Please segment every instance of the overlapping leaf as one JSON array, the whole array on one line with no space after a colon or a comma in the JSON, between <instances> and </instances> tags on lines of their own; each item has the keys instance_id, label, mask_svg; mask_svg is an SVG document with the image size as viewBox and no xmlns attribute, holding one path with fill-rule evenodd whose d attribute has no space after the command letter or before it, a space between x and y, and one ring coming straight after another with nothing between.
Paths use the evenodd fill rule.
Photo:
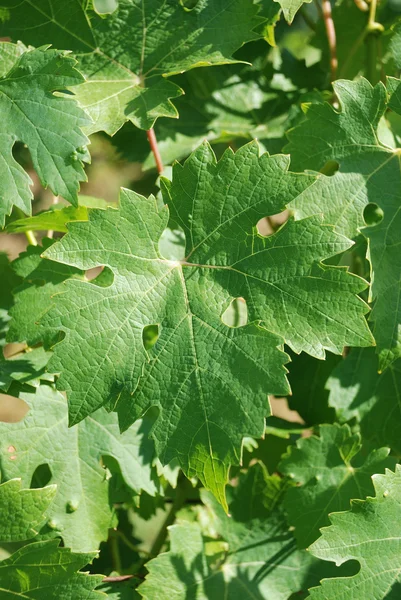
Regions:
<instances>
[{"instance_id":1,"label":"overlapping leaf","mask_svg":"<svg viewBox=\"0 0 401 600\"><path fill-rule=\"evenodd\" d=\"M59 48L72 50L78 55L80 68L86 78L86 83L77 90L79 100L94 120L89 132L104 130L113 135L129 119L139 128L149 129L157 118L161 116L177 118L178 114L170 99L182 94L183 90L167 78L172 75L184 72L195 67L235 62L231 54L246 42L259 37L253 30L264 21L257 16L258 7L250 0L200 0L191 10L176 0L119 0L117 9L111 14L99 15L92 7L92 3L67 0L60 6L58 0L26 0L17 3L13 0L1 0L0 6L7 8L7 15L0 33L36 45L50 43Z\"/></svg>"},{"instance_id":2,"label":"overlapping leaf","mask_svg":"<svg viewBox=\"0 0 401 600\"><path fill-rule=\"evenodd\" d=\"M0 171L0 225L4 224L5 216L10 214L13 206L17 206L27 214L31 214L31 202L30 177L16 161L12 153L13 146L18 141L25 143L29 148L33 163L41 182L45 187L49 186L55 195L60 195L73 204L77 204L77 193L80 181L86 180L82 161L89 158L85 147L89 140L80 129L91 122L74 98L54 93L70 86L76 86L83 82L83 78L74 67L77 61L57 50L41 48L20 53L20 46L13 50L14 46L5 42L0 42L0 62L4 56L6 67L11 67L0 80L0 107L2 118L0 129L0 154L1 158ZM15 64L10 65L10 55L16 58Z\"/></svg>"},{"instance_id":3,"label":"overlapping leaf","mask_svg":"<svg viewBox=\"0 0 401 600\"><path fill-rule=\"evenodd\" d=\"M0 346L4 345L10 318L8 313L13 304L13 289L21 283L21 279L16 274L13 269L6 253L0 251L0 283L1 281L0 290Z\"/></svg>"},{"instance_id":4,"label":"overlapping leaf","mask_svg":"<svg viewBox=\"0 0 401 600\"><path fill-rule=\"evenodd\" d=\"M20 384L29 383L30 386L37 387L41 380L54 381L54 375L45 371L50 358L51 353L44 350L42 346L32 350L22 351L6 359L2 355L0 358L0 391L8 391L13 382L19 382Z\"/></svg>"},{"instance_id":5,"label":"overlapping leaf","mask_svg":"<svg viewBox=\"0 0 401 600\"><path fill-rule=\"evenodd\" d=\"M296 447L292 447L279 465L280 471L290 476L293 481L303 485L289 489L284 500L284 506L287 512L290 524L295 527L295 535L300 546L307 547L319 536L319 528L327 524L329 512L347 509L351 499L364 497L373 491L371 479L372 475L394 465L394 460L388 457L389 449L383 448L373 452L362 462L358 454L361 449L361 440L359 435L352 435L348 425L341 426L337 425L320 425L320 436L298 440Z\"/></svg>"},{"instance_id":6,"label":"overlapping leaf","mask_svg":"<svg viewBox=\"0 0 401 600\"><path fill-rule=\"evenodd\" d=\"M387 471L385 475L374 475L372 479L376 494L374 498L353 501L351 510L347 512L335 513L330 516L331 526L323 529L321 537L311 546L310 551L316 556L324 560L333 561L339 565L351 560L357 560L360 564L360 571L352 577L324 579L319 587L311 589L309 598L316 600L330 599L331 600L364 600L368 597L373 599L397 598L401 589L400 572L400 562L401 558L400 543L401 532L400 528L401 484L401 469L398 464L395 473Z\"/></svg>"},{"instance_id":7,"label":"overlapping leaf","mask_svg":"<svg viewBox=\"0 0 401 600\"><path fill-rule=\"evenodd\" d=\"M41 324L41 320L54 303L53 296L64 290L64 282L71 277L83 277L84 273L76 268L63 265L54 265L41 258L43 251L51 246L54 241L44 237L43 246L29 246L26 252L13 262L13 268L16 274L23 279L22 285L15 289L14 298L14 305L9 313L11 319L7 336L7 342L26 342L30 347L41 342L47 348L57 341L58 337L52 329Z\"/></svg>"},{"instance_id":8,"label":"overlapping leaf","mask_svg":"<svg viewBox=\"0 0 401 600\"><path fill-rule=\"evenodd\" d=\"M93 211L88 224L71 223L69 233L45 253L49 258L84 269L106 264L115 275L112 285L101 288L85 282L68 281L66 294L55 296L55 308L49 313L45 323L66 332L66 339L56 347L51 369L61 373L59 387L68 391L71 424L104 405L118 411L123 430L151 406L158 406L160 413L153 431L157 453L165 465L176 457L188 476L198 476L223 502L229 464L239 462L242 438L246 435L261 437L267 408L266 393L284 394L288 391L283 368L286 357L277 347L283 338L296 351L304 350L323 358L325 348L339 353L345 344L365 346L373 342L363 317L366 306L355 296L366 284L343 269L322 266L320 260L346 249L350 242L322 226L318 218L289 223L269 239L258 236L255 225L263 215L277 213L313 181L312 177L288 173L288 156L259 157L256 143L244 147L235 154L228 150L219 163L206 143L182 165L175 165L172 183L165 181L163 194L171 210L171 218L183 228L186 236L186 259L180 262L163 259L157 246L169 219L167 207L158 209L156 201L123 190L120 210ZM247 302L249 325L231 329L220 320L232 300L242 296ZM147 351L141 338L145 327L158 324L159 341Z\"/></svg>"},{"instance_id":9,"label":"overlapping leaf","mask_svg":"<svg viewBox=\"0 0 401 600\"><path fill-rule=\"evenodd\" d=\"M373 349L362 350L352 349L349 355L336 368L327 382L327 387L330 393L329 404L336 409L337 415L341 422L357 418L364 439L369 441L376 447L387 445L400 455L401 451L401 360L395 361L383 374L378 374L378 360Z\"/></svg>"},{"instance_id":10,"label":"overlapping leaf","mask_svg":"<svg viewBox=\"0 0 401 600\"><path fill-rule=\"evenodd\" d=\"M350 237L355 237L361 228L369 241L369 256L372 267L372 279L371 298L374 303L371 319L380 357L380 368L384 368L401 355L401 304L399 300L401 292L400 281L401 265L399 247L399 228L401 196L400 150L388 147L380 142L378 131L379 122L386 109L386 91L382 83L373 88L366 80L362 79L355 82L339 81L334 84L335 91L341 105L341 111L337 112L328 104L314 104L309 107L306 120L289 133L290 143L287 149L291 152L294 169L320 169L329 161L338 161L340 170L331 177L321 177L318 183L293 204L299 217L323 212L325 222L336 226L336 230ZM363 211L368 203L377 204L384 212L383 220L374 226L364 227Z\"/></svg>"},{"instance_id":11,"label":"overlapping leaf","mask_svg":"<svg viewBox=\"0 0 401 600\"><path fill-rule=\"evenodd\" d=\"M53 500L56 492L56 487L54 485L39 489L21 489L21 479L13 479L0 485L0 513L2 516L0 523L0 542L12 542L28 540L35 537L46 519L46 512ZM13 448L8 449L12 452Z\"/></svg>"},{"instance_id":12,"label":"overlapping leaf","mask_svg":"<svg viewBox=\"0 0 401 600\"><path fill-rule=\"evenodd\" d=\"M94 559L95 553L77 554L73 553L67 548L58 548L59 540L43 542L38 542L25 546L0 563L0 588L3 600L11 600L17 597L34 600L45 598L49 600L100 600L106 596L93 590L102 582L102 576L90 575L78 571Z\"/></svg>"},{"instance_id":13,"label":"overlapping leaf","mask_svg":"<svg viewBox=\"0 0 401 600\"><path fill-rule=\"evenodd\" d=\"M170 551L149 562L147 566L149 572L144 583L137 589L145 600L169 600L173 597L179 600L187 598L188 588L198 600L211 600L247 598L287 600L293 593L304 591L324 574L319 569L318 561L314 561L309 554L296 548L295 541L280 511L275 509L275 503L280 499L281 483L278 477L268 477L262 466L256 463L247 474L240 477L238 489L232 490L233 497L230 503L230 518L210 495L204 493L203 497L214 517L213 526L227 544L226 551L215 557L208 547L208 543L203 537L199 526L196 522L170 526Z\"/></svg>"},{"instance_id":14,"label":"overlapping leaf","mask_svg":"<svg viewBox=\"0 0 401 600\"><path fill-rule=\"evenodd\" d=\"M30 411L20 423L0 423L0 453L2 479L21 477L23 485L28 487L36 469L46 463L52 474L51 483L57 484L57 494L48 512L48 521L41 534L56 534L62 536L67 546L78 551L96 550L102 540L107 538L108 529L113 523L113 512L109 505L108 484L105 471L101 466L101 456L112 456L118 463L125 482L138 492L143 489L153 495L157 489L152 472L153 445L143 433L144 426L139 422L127 432L120 436L116 416L101 410L74 428L67 428L67 403L63 396L48 386L40 386L35 393L23 393L20 397L30 406Z\"/></svg>"}]
</instances>

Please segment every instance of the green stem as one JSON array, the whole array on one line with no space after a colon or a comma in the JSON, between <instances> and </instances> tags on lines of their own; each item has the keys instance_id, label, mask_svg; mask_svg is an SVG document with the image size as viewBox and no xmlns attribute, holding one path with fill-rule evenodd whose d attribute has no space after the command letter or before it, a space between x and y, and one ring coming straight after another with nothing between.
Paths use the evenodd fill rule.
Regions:
<instances>
[{"instance_id":1,"label":"green stem","mask_svg":"<svg viewBox=\"0 0 401 600\"><path fill-rule=\"evenodd\" d=\"M112 557L113 570L121 574L122 568L121 559L120 557L118 537L113 530L110 533L109 541L110 549Z\"/></svg>"},{"instance_id":2,"label":"green stem","mask_svg":"<svg viewBox=\"0 0 401 600\"><path fill-rule=\"evenodd\" d=\"M151 548L150 553L151 556L157 556L163 547L167 537L168 527L174 523L177 513L185 502L187 495L187 486L190 485L186 478L182 476L178 483L176 491L176 495L170 510L167 515Z\"/></svg>"},{"instance_id":3,"label":"green stem","mask_svg":"<svg viewBox=\"0 0 401 600\"><path fill-rule=\"evenodd\" d=\"M368 22L366 30L367 62L367 78L372 84L376 84L378 80L378 74L377 59L378 55L377 48L378 36L384 29L380 23L376 22L377 0L370 0L370 6Z\"/></svg>"},{"instance_id":4,"label":"green stem","mask_svg":"<svg viewBox=\"0 0 401 600\"><path fill-rule=\"evenodd\" d=\"M24 232L27 240L30 245L37 246L38 244L37 240L33 232L34 231L29 230ZM15 212L18 216L20 218L24 218L26 217L22 210L17 207L15 207Z\"/></svg>"}]
</instances>

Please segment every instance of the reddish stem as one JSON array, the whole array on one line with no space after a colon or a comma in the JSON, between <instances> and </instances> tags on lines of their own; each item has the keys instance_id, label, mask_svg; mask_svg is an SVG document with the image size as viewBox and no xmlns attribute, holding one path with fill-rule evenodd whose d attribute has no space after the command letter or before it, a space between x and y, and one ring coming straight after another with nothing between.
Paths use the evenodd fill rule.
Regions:
<instances>
[{"instance_id":1,"label":"reddish stem","mask_svg":"<svg viewBox=\"0 0 401 600\"><path fill-rule=\"evenodd\" d=\"M153 154L158 172L161 174L164 169L162 160L158 146L157 140L154 129L152 128L147 131L147 135L151 150Z\"/></svg>"},{"instance_id":2,"label":"reddish stem","mask_svg":"<svg viewBox=\"0 0 401 600\"><path fill-rule=\"evenodd\" d=\"M323 0L322 5L323 15L327 36L330 53L330 60L331 82L333 82L337 77L337 73L338 63L337 54L336 33L334 24L332 16L332 10L330 0Z\"/></svg>"}]
</instances>

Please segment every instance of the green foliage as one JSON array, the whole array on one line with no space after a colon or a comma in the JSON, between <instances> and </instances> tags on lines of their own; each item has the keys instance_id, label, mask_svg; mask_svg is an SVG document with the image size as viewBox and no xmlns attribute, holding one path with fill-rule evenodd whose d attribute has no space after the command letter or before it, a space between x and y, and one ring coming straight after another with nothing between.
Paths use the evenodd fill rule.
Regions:
<instances>
[{"instance_id":1,"label":"green foliage","mask_svg":"<svg viewBox=\"0 0 401 600\"><path fill-rule=\"evenodd\" d=\"M0 485L0 509L2 514L12 514L12 520L3 519L0 525L0 540L3 542L11 542L28 540L35 537L38 533L38 529L44 522L46 518L44 514L52 502L56 492L56 486L50 486L40 489L21 489L21 479L13 479ZM9 451L14 452L10 446Z\"/></svg>"},{"instance_id":2,"label":"green foliage","mask_svg":"<svg viewBox=\"0 0 401 600\"><path fill-rule=\"evenodd\" d=\"M401 591L399 533L401 430L400 176L401 138L401 19L397 0L72 0L0 0L0 421L0 596L5 599L220 600L368 599L398 598Z\"/></svg>"},{"instance_id":3,"label":"green foliage","mask_svg":"<svg viewBox=\"0 0 401 600\"><path fill-rule=\"evenodd\" d=\"M400 480L401 474L399 465L394 473L388 470L385 475L374 475L373 480L376 496L365 500L353 500L351 511L331 515L331 526L323 529L321 538L311 546L311 552L316 556L325 560L335 561L337 565L349 560L357 560L360 564L360 572L352 577L322 580L321 586L310 591L310 599L351 599L365 598L367 593L374 598L389 598L397 596L400 588L399 571L399 534Z\"/></svg>"},{"instance_id":4,"label":"green foliage","mask_svg":"<svg viewBox=\"0 0 401 600\"><path fill-rule=\"evenodd\" d=\"M78 572L80 568L84 567L95 556L91 554L74 554L67 548L58 548L59 541L39 542L25 546L0 563L0 586L4 600L11 600L17 596L33 599L38 599L44 595L50 600L58 600L62 598L66 600L100 600L104 595L93 590L101 582L101 577Z\"/></svg>"},{"instance_id":5,"label":"green foliage","mask_svg":"<svg viewBox=\"0 0 401 600\"><path fill-rule=\"evenodd\" d=\"M76 61L64 53L44 47L20 53L20 46L12 53L16 59L14 64L10 65L10 43L0 42L0 62L5 53L6 70L0 81L0 106L3 117L0 132L1 139L0 194L0 225L4 224L5 215L9 215L14 204L27 214L31 214L31 205L32 193L29 187L31 180L26 172L13 157L12 150L16 140L28 145L31 155L33 164L43 185L50 187L55 195L61 195L73 204L77 204L77 193L80 181L85 179L83 161L88 159L86 147L88 140L82 131L82 127L90 123L89 118L74 100L56 92L63 91L68 86L76 86L84 81L82 75L74 68Z\"/></svg>"}]
</instances>

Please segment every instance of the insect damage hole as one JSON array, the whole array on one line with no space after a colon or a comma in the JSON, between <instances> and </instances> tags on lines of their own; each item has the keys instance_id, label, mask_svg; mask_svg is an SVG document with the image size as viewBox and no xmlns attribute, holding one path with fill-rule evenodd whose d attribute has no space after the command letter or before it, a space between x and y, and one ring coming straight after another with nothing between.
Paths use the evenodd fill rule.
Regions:
<instances>
[{"instance_id":1,"label":"insect damage hole","mask_svg":"<svg viewBox=\"0 0 401 600\"><path fill-rule=\"evenodd\" d=\"M52 473L48 464L47 463L43 463L36 468L32 476L30 488L41 488L46 486L50 481L52 477Z\"/></svg>"},{"instance_id":2,"label":"insect damage hole","mask_svg":"<svg viewBox=\"0 0 401 600\"><path fill-rule=\"evenodd\" d=\"M144 327L142 333L142 339L145 350L150 350L156 343L159 337L159 324L152 324Z\"/></svg>"},{"instance_id":3,"label":"insect damage hole","mask_svg":"<svg viewBox=\"0 0 401 600\"><path fill-rule=\"evenodd\" d=\"M288 219L290 211L286 210L274 215L264 217L258 221L256 227L259 234L263 237L267 237L275 233Z\"/></svg>"},{"instance_id":4,"label":"insect damage hole","mask_svg":"<svg viewBox=\"0 0 401 600\"><path fill-rule=\"evenodd\" d=\"M232 300L230 304L224 312L221 318L222 322L229 327L236 328L245 326L248 322L248 314L247 305L245 299L241 297Z\"/></svg>"},{"instance_id":5,"label":"insect damage hole","mask_svg":"<svg viewBox=\"0 0 401 600\"><path fill-rule=\"evenodd\" d=\"M369 203L365 208L363 213L363 217L365 222L367 226L374 226L379 224L383 220L384 214L383 210L375 203Z\"/></svg>"}]
</instances>

